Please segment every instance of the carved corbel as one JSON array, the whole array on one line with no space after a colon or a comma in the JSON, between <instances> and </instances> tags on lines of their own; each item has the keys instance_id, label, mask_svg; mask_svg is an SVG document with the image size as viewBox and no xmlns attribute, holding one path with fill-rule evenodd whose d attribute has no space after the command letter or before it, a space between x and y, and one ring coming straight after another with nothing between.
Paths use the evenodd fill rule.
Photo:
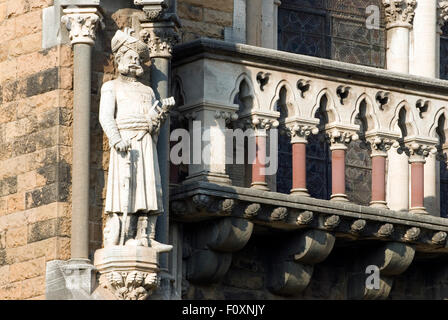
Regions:
<instances>
[{"instance_id":1,"label":"carved corbel","mask_svg":"<svg viewBox=\"0 0 448 320\"><path fill-rule=\"evenodd\" d=\"M389 295L395 276L399 275L406 271L414 259L415 253L415 249L411 245L399 242L389 242L374 250L365 254L356 261L354 265L355 272L350 275L349 280L348 292L350 299L386 299ZM367 278L369 274L369 270L375 270L379 271L379 279L371 288L368 284Z\"/></svg>"},{"instance_id":2,"label":"carved corbel","mask_svg":"<svg viewBox=\"0 0 448 320\"><path fill-rule=\"evenodd\" d=\"M282 296L294 296L300 294L309 285L313 273L314 265L322 262L327 258L334 246L335 238L331 233L319 230L308 230L301 233L298 233L285 240L288 245L273 249L268 282L268 289L273 293Z\"/></svg>"},{"instance_id":3,"label":"carved corbel","mask_svg":"<svg viewBox=\"0 0 448 320\"><path fill-rule=\"evenodd\" d=\"M245 219L230 217L226 217L213 222L197 226L191 234L192 238L191 253L187 258L187 280L196 283L212 283L220 280L227 272L230 266L232 258L232 253L241 250L247 243L252 235L253 227L253 223Z\"/></svg>"}]
</instances>

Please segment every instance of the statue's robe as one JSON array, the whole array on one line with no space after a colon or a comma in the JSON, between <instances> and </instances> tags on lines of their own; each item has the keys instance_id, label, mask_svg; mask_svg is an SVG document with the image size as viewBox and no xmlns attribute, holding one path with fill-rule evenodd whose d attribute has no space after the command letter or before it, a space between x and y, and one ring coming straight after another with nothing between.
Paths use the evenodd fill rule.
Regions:
<instances>
[{"instance_id":1,"label":"statue's robe","mask_svg":"<svg viewBox=\"0 0 448 320\"><path fill-rule=\"evenodd\" d=\"M111 213L124 212L124 198L128 194L128 213L133 213L141 211L151 214L158 214L163 211L162 192L156 145L158 140L156 134L152 135L152 118L158 115L155 109L156 100L154 93L150 87L138 82L127 81L120 78L103 84L101 91L100 113L99 117L100 123L109 140L111 148L107 184L105 211ZM129 167L126 163L126 153L117 151L113 146L121 140L129 140L131 144L131 157L129 195L125 190L124 177Z\"/></svg>"}]
</instances>

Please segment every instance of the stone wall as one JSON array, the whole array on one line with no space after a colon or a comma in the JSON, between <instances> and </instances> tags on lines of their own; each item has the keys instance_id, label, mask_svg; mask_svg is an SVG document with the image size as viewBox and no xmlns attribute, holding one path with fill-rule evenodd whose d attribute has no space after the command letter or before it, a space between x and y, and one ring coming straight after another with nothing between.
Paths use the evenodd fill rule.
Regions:
<instances>
[{"instance_id":1,"label":"stone wall","mask_svg":"<svg viewBox=\"0 0 448 320\"><path fill-rule=\"evenodd\" d=\"M70 196L71 165L72 81L72 52L70 47L66 45L57 46L47 50L41 50L42 26L42 9L52 5L52 0L0 0L0 192L0 299L25 299L44 298L46 262L55 259L70 259Z\"/></svg>"},{"instance_id":2,"label":"stone wall","mask_svg":"<svg viewBox=\"0 0 448 320\"><path fill-rule=\"evenodd\" d=\"M177 0L177 12L182 24L182 42L187 42L200 37L206 37L218 39L224 39L224 27L231 27L233 23L233 0Z\"/></svg>"}]
</instances>

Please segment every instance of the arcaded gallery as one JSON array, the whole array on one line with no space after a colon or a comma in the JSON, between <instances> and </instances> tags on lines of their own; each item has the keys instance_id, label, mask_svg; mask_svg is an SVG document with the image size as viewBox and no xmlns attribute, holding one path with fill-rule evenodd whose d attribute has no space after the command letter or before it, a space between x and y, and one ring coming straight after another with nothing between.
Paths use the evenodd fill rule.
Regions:
<instances>
[{"instance_id":1,"label":"arcaded gallery","mask_svg":"<svg viewBox=\"0 0 448 320\"><path fill-rule=\"evenodd\" d=\"M448 88L448 1L423 0L0 0L0 300L371 300L448 300Z\"/></svg>"}]
</instances>

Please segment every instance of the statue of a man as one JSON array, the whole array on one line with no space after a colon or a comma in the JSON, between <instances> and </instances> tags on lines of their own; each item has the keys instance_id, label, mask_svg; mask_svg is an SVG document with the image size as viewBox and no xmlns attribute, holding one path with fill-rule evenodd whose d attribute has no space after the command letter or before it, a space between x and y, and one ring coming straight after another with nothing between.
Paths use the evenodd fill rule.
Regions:
<instances>
[{"instance_id":1,"label":"statue of a man","mask_svg":"<svg viewBox=\"0 0 448 320\"><path fill-rule=\"evenodd\" d=\"M111 47L118 67L119 75L117 79L104 83L101 90L100 112L99 120L111 146L105 209L107 216L106 227L104 231L104 247L121 244L152 247L159 252L166 252L171 250L172 246L155 241L155 228L158 215L163 212L162 193L160 174L156 147L159 129L169 110L174 104L174 98L164 99L161 107L156 99L152 88L140 82L138 78L144 74L142 63L149 61L149 51L147 45L138 39L133 37L131 28L123 31L118 30L112 40Z\"/></svg>"}]
</instances>

